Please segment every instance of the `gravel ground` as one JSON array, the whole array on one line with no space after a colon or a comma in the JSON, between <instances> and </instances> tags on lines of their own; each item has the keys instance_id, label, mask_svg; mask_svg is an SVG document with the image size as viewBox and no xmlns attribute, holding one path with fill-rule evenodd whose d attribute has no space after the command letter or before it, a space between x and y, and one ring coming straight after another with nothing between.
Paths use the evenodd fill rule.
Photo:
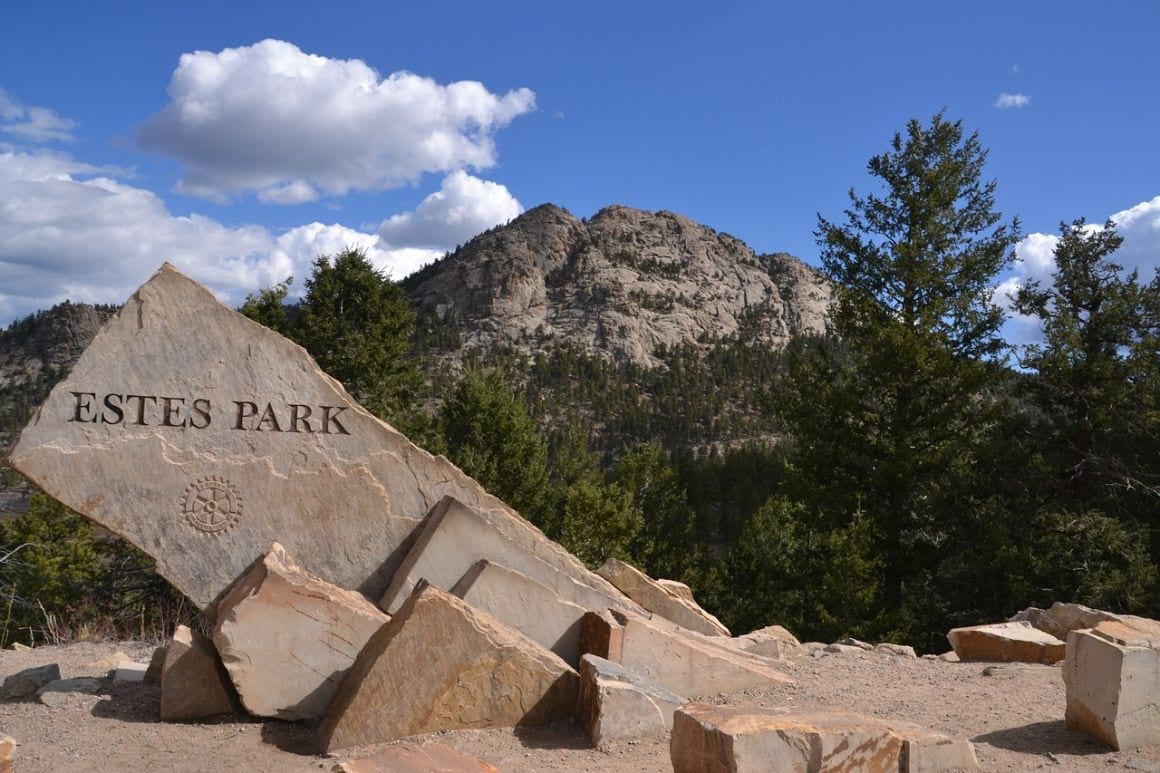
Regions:
<instances>
[{"instance_id":1,"label":"gravel ground","mask_svg":"<svg viewBox=\"0 0 1160 773\"><path fill-rule=\"evenodd\" d=\"M973 740L983 770L1046 770L1060 771L1123 770L1160 771L1160 748L1115 753L1090 738L1067 730L1063 722L1064 691L1059 667L1008 668L1008 676L983 676L984 664L956 664L869 653L862 656L799 657L785 663L783 668L797 683L738 693L713 700L732 704L841 709L914 722L944 733ZM65 772L116 771L328 771L336 760L371 752L374 748L348 750L335 758L312 754L313 730L309 726L236 717L193 723L163 723L158 720L159 689L156 685L106 682L100 694L49 708L34 702L0 703L0 730L19 741L15 770ZM591 749L583 732L572 724L543 729L460 731L437 734L438 740L508 771L610 771L648 773L670 770L667 742L627 744L602 753ZM152 648L138 643L85 644L0 652L0 677L28 667L57 662L64 676L102 676L106 660L119 651L146 662Z\"/></svg>"}]
</instances>

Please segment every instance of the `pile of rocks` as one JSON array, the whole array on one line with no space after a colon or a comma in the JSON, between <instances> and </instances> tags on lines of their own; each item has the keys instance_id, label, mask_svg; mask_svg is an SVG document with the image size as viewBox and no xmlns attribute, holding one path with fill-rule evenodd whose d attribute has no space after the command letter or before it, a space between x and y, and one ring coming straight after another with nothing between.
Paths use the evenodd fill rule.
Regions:
<instances>
[{"instance_id":1,"label":"pile of rocks","mask_svg":"<svg viewBox=\"0 0 1160 773\"><path fill-rule=\"evenodd\" d=\"M777 626L737 637L698 605L686 585L654 579L615 559L594 573L445 459L431 456L360 407L297 346L218 303L208 291L166 265L145 284L94 339L66 381L57 386L22 434L9 462L51 495L151 554L163 575L204 609L208 636L182 626L150 662L124 671L161 682L161 717L183 721L232 712L315 723L320 747L328 751L446 730L548 723L578 718L597 745L671 735L674 765L680 769L762 769L770 760L737 754L757 734L799 732L823 752L806 767L814 770L831 753L872 735L877 754L910 769L939 770L945 749L957 768L973 757L968 744L860 718L777 715L779 721L726 717L690 703L695 698L791 681L778 670L778 659L801 648L795 637Z\"/></svg>"}]
</instances>

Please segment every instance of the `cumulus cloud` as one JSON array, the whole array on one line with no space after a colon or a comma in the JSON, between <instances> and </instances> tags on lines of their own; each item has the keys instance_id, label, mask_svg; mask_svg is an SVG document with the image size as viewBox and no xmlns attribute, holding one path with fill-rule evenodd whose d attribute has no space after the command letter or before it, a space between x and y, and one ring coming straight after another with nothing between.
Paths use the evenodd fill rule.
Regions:
<instances>
[{"instance_id":1,"label":"cumulus cloud","mask_svg":"<svg viewBox=\"0 0 1160 773\"><path fill-rule=\"evenodd\" d=\"M378 234L386 244L442 250L464 243L477 234L493 226L511 221L523 211L520 202L501 184L480 179L461 171L455 171L443 180L440 190L427 196L414 211L394 215L379 225Z\"/></svg>"},{"instance_id":2,"label":"cumulus cloud","mask_svg":"<svg viewBox=\"0 0 1160 773\"><path fill-rule=\"evenodd\" d=\"M71 131L77 126L76 122L60 116L52 110L42 107L22 105L0 89L0 131L26 141L37 143L58 142L69 142L76 140Z\"/></svg>"},{"instance_id":3,"label":"cumulus cloud","mask_svg":"<svg viewBox=\"0 0 1160 773\"><path fill-rule=\"evenodd\" d=\"M342 225L313 222L278 233L260 225L228 226L200 214L176 215L153 192L125 183L117 169L86 164L60 152L0 150L0 324L63 300L120 303L165 260L212 288L225 302L238 303L250 291L294 276L299 289L317 255L332 255L348 247L362 248L375 266L397 280L438 258L446 248L519 213L519 204L502 185L455 174L402 220L390 217L386 223L396 223L391 240ZM447 230L439 236L441 222Z\"/></svg>"},{"instance_id":4,"label":"cumulus cloud","mask_svg":"<svg viewBox=\"0 0 1160 773\"><path fill-rule=\"evenodd\" d=\"M1031 343L1038 339L1041 332L1035 319L1017 314L1013 309L1013 300L1020 287L1031 281L1049 283L1055 268L1054 251L1059 241L1058 235L1037 232L1026 235L1016 247L1016 263L1013 273L997 285L994 296L995 302L1007 309L1011 316L1007 332L1008 339L1015 343ZM1127 271L1138 270L1142 281L1149 282L1160 267L1160 196L1108 216L1117 232L1125 240L1112 259ZM1103 229L1101 221L1088 223L1087 227L1092 230Z\"/></svg>"},{"instance_id":5,"label":"cumulus cloud","mask_svg":"<svg viewBox=\"0 0 1160 773\"><path fill-rule=\"evenodd\" d=\"M994 103L994 107L1002 110L1023 108L1029 104L1031 100L1030 96L1019 93L1012 93L1002 92Z\"/></svg>"},{"instance_id":6,"label":"cumulus cloud","mask_svg":"<svg viewBox=\"0 0 1160 773\"><path fill-rule=\"evenodd\" d=\"M251 46L183 54L167 88L171 101L137 130L137 138L142 147L176 157L186 166L179 187L181 191L218 200L240 193L255 192L261 200L273 203L300 203L324 195L342 195L355 190L383 190L415 181L424 173L487 168L496 164L495 131L535 108L535 94L525 87L496 95L476 81L461 81L445 84L403 70L383 77L361 60L342 60L307 54L286 41L266 40Z\"/></svg>"}]
</instances>

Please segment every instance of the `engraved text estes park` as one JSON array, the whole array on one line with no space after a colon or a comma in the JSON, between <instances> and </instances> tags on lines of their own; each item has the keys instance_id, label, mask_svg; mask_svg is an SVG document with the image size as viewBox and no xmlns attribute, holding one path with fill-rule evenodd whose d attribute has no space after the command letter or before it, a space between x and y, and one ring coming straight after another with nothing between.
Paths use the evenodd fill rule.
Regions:
<instances>
[{"instance_id":1,"label":"engraved text estes park","mask_svg":"<svg viewBox=\"0 0 1160 773\"><path fill-rule=\"evenodd\" d=\"M115 393L71 392L74 402L69 422L135 426L153 426L202 430L216 425L239 431L350 435L340 416L349 406L312 405L293 403L280 403L245 400L231 400L225 405L214 406L210 399Z\"/></svg>"}]
</instances>

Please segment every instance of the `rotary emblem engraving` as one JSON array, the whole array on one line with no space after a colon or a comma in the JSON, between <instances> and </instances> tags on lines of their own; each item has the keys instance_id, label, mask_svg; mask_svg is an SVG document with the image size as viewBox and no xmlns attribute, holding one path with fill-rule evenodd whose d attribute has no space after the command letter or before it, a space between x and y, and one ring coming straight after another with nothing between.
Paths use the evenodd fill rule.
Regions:
<instances>
[{"instance_id":1,"label":"rotary emblem engraving","mask_svg":"<svg viewBox=\"0 0 1160 773\"><path fill-rule=\"evenodd\" d=\"M242 500L233 484L221 477L213 476L198 480L187 487L181 499L181 510L187 522L195 529L203 533L213 535L222 534L236 524L242 513Z\"/></svg>"}]
</instances>

